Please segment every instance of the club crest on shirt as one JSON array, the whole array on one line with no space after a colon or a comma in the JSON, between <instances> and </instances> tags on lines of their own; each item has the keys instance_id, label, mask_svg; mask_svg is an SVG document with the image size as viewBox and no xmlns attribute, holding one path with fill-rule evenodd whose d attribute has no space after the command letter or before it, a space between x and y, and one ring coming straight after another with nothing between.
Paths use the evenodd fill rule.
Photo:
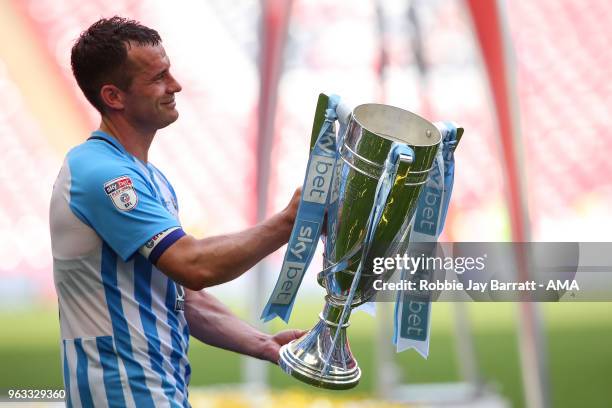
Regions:
<instances>
[{"instance_id":1,"label":"club crest on shirt","mask_svg":"<svg viewBox=\"0 0 612 408\"><path fill-rule=\"evenodd\" d=\"M122 211L130 211L138 204L138 197L135 189L134 189L132 180L127 176L121 176L105 183L104 188L105 192L111 199L116 208Z\"/></svg>"}]
</instances>

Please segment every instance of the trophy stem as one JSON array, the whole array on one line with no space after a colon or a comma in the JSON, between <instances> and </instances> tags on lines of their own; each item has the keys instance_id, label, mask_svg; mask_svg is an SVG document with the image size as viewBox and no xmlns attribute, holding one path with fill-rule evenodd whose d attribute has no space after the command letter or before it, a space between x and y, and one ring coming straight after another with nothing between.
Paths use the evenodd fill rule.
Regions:
<instances>
[{"instance_id":1,"label":"trophy stem","mask_svg":"<svg viewBox=\"0 0 612 408\"><path fill-rule=\"evenodd\" d=\"M361 375L361 371L350 350L346 333L350 311L346 316L344 322L340 322L343 306L333 305L326 296L326 303L319 317L319 321L314 328L301 337L281 347L280 352L279 366L287 373L304 382L314 386L330 389L347 389L352 388L358 384ZM330 350L332 350L326 375L322 375L325 359L330 354ZM338 330L340 330L337 343L332 344Z\"/></svg>"}]
</instances>

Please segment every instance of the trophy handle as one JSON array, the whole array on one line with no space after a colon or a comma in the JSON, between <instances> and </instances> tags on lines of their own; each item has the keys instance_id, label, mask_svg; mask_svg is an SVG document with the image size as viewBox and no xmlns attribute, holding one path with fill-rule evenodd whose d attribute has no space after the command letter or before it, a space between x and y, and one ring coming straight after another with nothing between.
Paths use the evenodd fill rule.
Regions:
<instances>
[{"instance_id":1,"label":"trophy handle","mask_svg":"<svg viewBox=\"0 0 612 408\"><path fill-rule=\"evenodd\" d=\"M393 201L392 197L394 188L398 187L402 187L407 174L410 172L410 168L415 159L414 152L410 149L401 152L394 158L397 164L390 172L387 182L392 185L388 189L386 200L380 203L373 203L374 206L378 205L381 206L379 221L371 220L374 224L371 234L371 239L376 239L375 235L378 229L379 224L382 220L382 215L386 213ZM363 241L358 243L339 260L334 263L329 265L317 274L317 280L320 285L325 287L325 279L334 274L353 266L357 268L355 256L361 253L360 260L365 260L364 257L368 255L369 249L363 248L367 244L365 236ZM360 300L353 307L365 302Z\"/></svg>"},{"instance_id":2,"label":"trophy handle","mask_svg":"<svg viewBox=\"0 0 612 408\"><path fill-rule=\"evenodd\" d=\"M402 164L407 164L406 173L410 172L410 166L414 161L415 155L413 150L409 146L401 144L394 143L387 157L383 174L377 185L373 206L370 213L363 244L361 259L350 288L344 308L346 313L346 309L351 307L357 284L361 277L362 269L369 255L376 232L380 224L383 220L383 214L389 209L392 202L391 196L395 185L403 185L405 179L398 174L398 170ZM340 320L345 321L342 317Z\"/></svg>"}]
</instances>

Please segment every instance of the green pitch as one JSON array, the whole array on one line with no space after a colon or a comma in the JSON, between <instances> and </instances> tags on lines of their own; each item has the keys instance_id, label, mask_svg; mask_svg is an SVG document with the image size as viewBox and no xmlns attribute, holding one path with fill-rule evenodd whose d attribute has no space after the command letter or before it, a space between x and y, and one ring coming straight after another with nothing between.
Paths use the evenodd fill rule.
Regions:
<instances>
[{"instance_id":1,"label":"green pitch","mask_svg":"<svg viewBox=\"0 0 612 408\"><path fill-rule=\"evenodd\" d=\"M543 305L548 343L553 407L589 406L594 407L612 406L612 389L610 382L612 375L612 306L608 303L552 303ZM62 386L59 352L59 332L55 305L26 309L0 309L0 389L15 388L57 388ZM522 387L519 372L515 316L517 305L507 304L480 303L468 305L481 372L485 381L497 387L498 391L512 401L514 406L522 406ZM434 304L432 335L429 360L424 360L411 350L396 356L403 375L412 383L455 381L459 379L456 362L451 304ZM241 361L236 355L193 342L190 351L192 366L192 385L197 386L240 382ZM377 321L363 313L354 313L351 318L351 326L348 331L352 350L364 372L360 385L356 389L346 392L351 395L368 395L374 388L374 334ZM311 328L323 302L299 300L290 327ZM318 389L302 385L275 367L270 367L270 377L273 387L285 389L290 387L309 392L326 393ZM284 324L272 323L271 330L283 329Z\"/></svg>"}]
</instances>

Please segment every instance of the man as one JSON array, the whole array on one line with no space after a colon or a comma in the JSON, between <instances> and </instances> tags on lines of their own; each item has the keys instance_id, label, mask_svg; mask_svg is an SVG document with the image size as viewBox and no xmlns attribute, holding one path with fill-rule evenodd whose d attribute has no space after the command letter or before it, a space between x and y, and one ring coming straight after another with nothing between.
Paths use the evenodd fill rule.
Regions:
<instances>
[{"instance_id":1,"label":"man","mask_svg":"<svg viewBox=\"0 0 612 408\"><path fill-rule=\"evenodd\" d=\"M280 346L301 335L301 331L289 330L273 336L262 333L238 319L221 303L200 289L232 280L288 241L299 201L299 191L295 194L287 208L259 225L239 233L203 239L193 238L184 232L178 219L177 198L171 185L161 172L148 161L148 151L156 132L177 120L175 94L182 89L170 72L170 63L157 32L134 21L114 17L100 20L83 33L73 46L71 60L74 75L85 96L101 114L101 125L88 140L69 152L54 186L50 209L50 222L54 263L54 279L59 301L64 380L68 406L189 406L187 389L190 373L187 351L190 335L208 344L276 363Z\"/></svg>"}]
</instances>

